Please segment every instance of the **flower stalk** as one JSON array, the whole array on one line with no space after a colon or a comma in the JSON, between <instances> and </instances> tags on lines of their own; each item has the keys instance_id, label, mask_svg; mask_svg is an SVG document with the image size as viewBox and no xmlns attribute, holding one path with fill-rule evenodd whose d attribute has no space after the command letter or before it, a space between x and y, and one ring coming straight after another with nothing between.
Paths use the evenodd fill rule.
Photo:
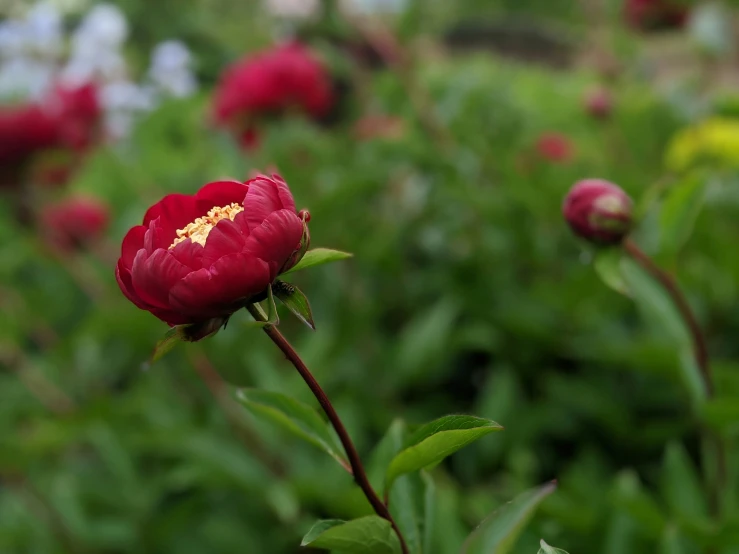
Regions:
<instances>
[{"instance_id":1,"label":"flower stalk","mask_svg":"<svg viewBox=\"0 0 739 554\"><path fill-rule=\"evenodd\" d=\"M336 432L341 442L351 466L351 472L355 481L362 491L377 515L388 521L391 525L398 537L403 554L408 554L409 550L400 530L393 518L388 507L375 492L370 483L360 457L344 425L328 397L308 368L288 341L274 325L267 324L263 326L263 331L276 345L298 372L318 401ZM256 305L250 303L246 308L256 321L266 323L267 319Z\"/></svg>"}]
</instances>

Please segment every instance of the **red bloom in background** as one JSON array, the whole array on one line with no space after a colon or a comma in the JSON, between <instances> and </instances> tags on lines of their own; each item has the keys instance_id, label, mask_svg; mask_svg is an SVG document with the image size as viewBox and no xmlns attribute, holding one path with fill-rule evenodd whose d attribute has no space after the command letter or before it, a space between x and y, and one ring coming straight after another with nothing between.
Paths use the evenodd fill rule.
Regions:
<instances>
[{"instance_id":1,"label":"red bloom in background","mask_svg":"<svg viewBox=\"0 0 739 554\"><path fill-rule=\"evenodd\" d=\"M541 156L549 161L557 163L567 163L574 157L574 147L569 138L564 135L559 133L549 132L541 135L536 144L536 149Z\"/></svg>"},{"instance_id":2,"label":"red bloom in background","mask_svg":"<svg viewBox=\"0 0 739 554\"><path fill-rule=\"evenodd\" d=\"M225 318L265 291L278 275L295 265L307 248L307 232L304 238L304 222L308 216L298 216L291 192L282 177L261 175L245 182L221 181L207 184L194 195L170 194L148 210L141 225L132 228L123 239L121 256L116 269L117 280L124 295L136 305L171 325L198 323L217 318Z\"/></svg>"},{"instance_id":3,"label":"red bloom in background","mask_svg":"<svg viewBox=\"0 0 739 554\"><path fill-rule=\"evenodd\" d=\"M109 222L110 216L107 205L99 200L88 197L73 197L45 207L40 214L40 220L42 232L48 243L54 247L64 252L68 252L85 247L101 237L106 230Z\"/></svg>"},{"instance_id":4,"label":"red bloom in background","mask_svg":"<svg viewBox=\"0 0 739 554\"><path fill-rule=\"evenodd\" d=\"M256 117L281 113L294 108L316 118L326 115L333 103L332 85L329 74L319 60L304 46L298 43L291 43L248 56L229 67L222 76L214 96L214 114L217 122L233 129L240 135L249 128Z\"/></svg>"},{"instance_id":5,"label":"red bloom in background","mask_svg":"<svg viewBox=\"0 0 739 554\"><path fill-rule=\"evenodd\" d=\"M0 163L3 175L2 184L17 185L22 178L22 174L33 161L35 156L46 151L58 149L71 149L79 151L89 146L96 137L101 114L95 86L90 84L77 87L59 87L39 104L24 104L0 108Z\"/></svg>"},{"instance_id":6,"label":"red bloom in background","mask_svg":"<svg viewBox=\"0 0 739 554\"><path fill-rule=\"evenodd\" d=\"M687 21L689 11L685 5L678 0L626 0L624 7L624 16L629 26L636 29L648 30L662 28L680 28L684 26Z\"/></svg>"},{"instance_id":7,"label":"red bloom in background","mask_svg":"<svg viewBox=\"0 0 739 554\"><path fill-rule=\"evenodd\" d=\"M47 109L55 115L58 125L59 140L62 145L78 150L86 149L97 137L102 113L97 88L92 82L74 87L59 85L46 100Z\"/></svg>"},{"instance_id":8,"label":"red bloom in background","mask_svg":"<svg viewBox=\"0 0 739 554\"><path fill-rule=\"evenodd\" d=\"M619 243L632 227L632 201L622 189L613 183L600 179L587 179L578 182L574 185L565 198L562 209L564 217L575 234L597 244L614 244Z\"/></svg>"}]
</instances>

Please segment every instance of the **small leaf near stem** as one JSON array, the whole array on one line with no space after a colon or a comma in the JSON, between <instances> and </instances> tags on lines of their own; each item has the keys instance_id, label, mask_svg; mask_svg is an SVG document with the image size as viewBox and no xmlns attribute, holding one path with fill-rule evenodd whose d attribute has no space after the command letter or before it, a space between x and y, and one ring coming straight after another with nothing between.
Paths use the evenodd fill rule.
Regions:
<instances>
[{"instance_id":1,"label":"small leaf near stem","mask_svg":"<svg viewBox=\"0 0 739 554\"><path fill-rule=\"evenodd\" d=\"M315 326L309 301L303 292L296 285L278 280L273 285L273 293L298 319L315 331Z\"/></svg>"},{"instance_id":2,"label":"small leaf near stem","mask_svg":"<svg viewBox=\"0 0 739 554\"><path fill-rule=\"evenodd\" d=\"M409 554L408 547L401 533L388 508L382 501L372 487L358 453L346 429L328 397L305 364L287 340L274 325L265 325L263 330L296 369L318 401L338 435L350 463L355 481L362 491L377 515L388 521L397 535L403 554ZM245 306L254 319L261 322L265 322L264 312L253 304Z\"/></svg>"}]
</instances>

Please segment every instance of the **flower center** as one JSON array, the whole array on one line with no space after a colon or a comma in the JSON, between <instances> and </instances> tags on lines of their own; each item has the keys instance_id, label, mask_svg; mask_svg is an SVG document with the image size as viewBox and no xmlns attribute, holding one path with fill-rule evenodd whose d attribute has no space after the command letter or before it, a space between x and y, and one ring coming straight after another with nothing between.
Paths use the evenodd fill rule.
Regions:
<instances>
[{"instance_id":1,"label":"flower center","mask_svg":"<svg viewBox=\"0 0 739 554\"><path fill-rule=\"evenodd\" d=\"M237 214L244 210L243 206L236 203L232 203L223 207L215 207L208 211L206 216L200 217L196 219L183 228L176 231L177 237L168 248L171 249L181 242L189 238L193 241L205 246L208 235L218 222L224 219L228 219L233 221Z\"/></svg>"}]
</instances>

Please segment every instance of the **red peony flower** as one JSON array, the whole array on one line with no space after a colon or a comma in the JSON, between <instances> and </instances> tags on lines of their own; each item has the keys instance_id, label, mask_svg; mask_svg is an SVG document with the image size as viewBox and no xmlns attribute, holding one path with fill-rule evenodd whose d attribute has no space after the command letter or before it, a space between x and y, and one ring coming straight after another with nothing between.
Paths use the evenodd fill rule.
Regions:
<instances>
[{"instance_id":1,"label":"red peony flower","mask_svg":"<svg viewBox=\"0 0 739 554\"><path fill-rule=\"evenodd\" d=\"M107 205L97 199L86 197L74 197L45 207L40 214L40 219L42 232L49 244L64 252L69 252L83 248L100 238L107 228L109 221L109 211Z\"/></svg>"},{"instance_id":2,"label":"red peony flower","mask_svg":"<svg viewBox=\"0 0 739 554\"><path fill-rule=\"evenodd\" d=\"M97 87L92 82L83 85L74 87L59 85L45 101L46 107L56 118L58 126L59 140L61 145L77 150L82 150L90 146L94 141L98 134L102 112L98 97Z\"/></svg>"},{"instance_id":3,"label":"red peony flower","mask_svg":"<svg viewBox=\"0 0 739 554\"><path fill-rule=\"evenodd\" d=\"M250 127L250 123L258 116L276 114L292 109L297 109L317 119L327 114L333 103L332 87L329 75L321 63L300 43L290 43L245 58L228 68L223 75L215 93L214 110L216 121L240 134Z\"/></svg>"},{"instance_id":4,"label":"red peony flower","mask_svg":"<svg viewBox=\"0 0 739 554\"><path fill-rule=\"evenodd\" d=\"M125 296L141 309L147 310L170 325L197 323L207 323L209 319L225 322L230 315L264 292L279 274L294 266L300 259L307 248L307 212L296 213L293 197L282 177L261 175L243 183L232 181L219 181L205 185L195 195L169 194L146 212L142 225L132 228L124 238L115 276Z\"/></svg>"},{"instance_id":5,"label":"red peony flower","mask_svg":"<svg viewBox=\"0 0 739 554\"><path fill-rule=\"evenodd\" d=\"M41 107L33 104L25 104L0 108L0 163L5 168L20 166L30 158L37 151L55 146L58 139L58 131L56 119Z\"/></svg>"},{"instance_id":6,"label":"red peony flower","mask_svg":"<svg viewBox=\"0 0 739 554\"><path fill-rule=\"evenodd\" d=\"M678 0L626 0L624 7L624 16L629 26L636 29L647 30L663 28L680 28L684 26L687 21L688 15L688 8Z\"/></svg>"},{"instance_id":7,"label":"red peony flower","mask_svg":"<svg viewBox=\"0 0 739 554\"><path fill-rule=\"evenodd\" d=\"M630 230L632 225L632 201L624 191L616 185L607 181L599 179L587 179L578 182L574 185L565 198L562 209L565 218L575 234L597 244L618 244Z\"/></svg>"},{"instance_id":8,"label":"red peony flower","mask_svg":"<svg viewBox=\"0 0 739 554\"><path fill-rule=\"evenodd\" d=\"M590 116L600 119L605 119L611 114L613 107L613 102L610 94L607 89L601 87L592 90L587 93L584 100L585 109Z\"/></svg>"},{"instance_id":9,"label":"red peony flower","mask_svg":"<svg viewBox=\"0 0 739 554\"><path fill-rule=\"evenodd\" d=\"M549 161L557 163L566 163L570 161L574 154L574 148L570 140L564 134L550 132L542 134L538 140L536 146L537 151L541 156Z\"/></svg>"}]
</instances>

